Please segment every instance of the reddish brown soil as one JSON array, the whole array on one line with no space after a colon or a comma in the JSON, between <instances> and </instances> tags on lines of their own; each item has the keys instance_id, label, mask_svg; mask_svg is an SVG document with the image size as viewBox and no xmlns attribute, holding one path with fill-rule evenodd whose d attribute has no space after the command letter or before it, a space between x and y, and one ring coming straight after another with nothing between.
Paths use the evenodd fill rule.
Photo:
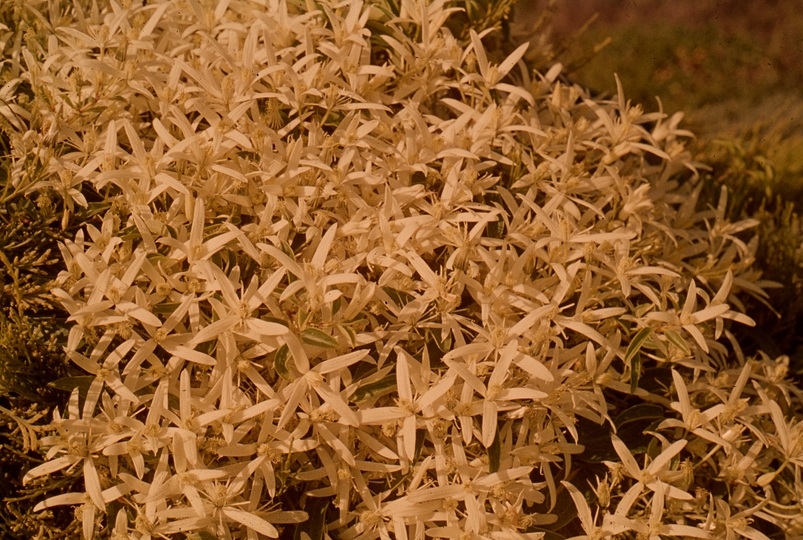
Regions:
<instances>
[{"instance_id":1,"label":"reddish brown soil","mask_svg":"<svg viewBox=\"0 0 803 540\"><path fill-rule=\"evenodd\" d=\"M794 35L784 29L784 20L799 13L803 8L799 0L559 0L555 14L553 32L556 37L562 37L575 31L595 13L599 14L599 24L611 27L625 26L633 23L672 22L692 25L714 23L726 31L746 32L766 38L772 38L781 30L780 38L789 39L789 47L797 49L798 53L803 53L803 35ZM521 0L519 14L534 16L548 4L547 0Z\"/></svg>"}]
</instances>

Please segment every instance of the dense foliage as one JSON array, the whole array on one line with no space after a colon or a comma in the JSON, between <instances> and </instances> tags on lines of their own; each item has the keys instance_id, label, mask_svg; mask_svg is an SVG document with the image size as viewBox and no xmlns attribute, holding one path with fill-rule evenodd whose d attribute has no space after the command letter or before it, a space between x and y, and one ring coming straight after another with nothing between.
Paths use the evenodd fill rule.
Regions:
<instances>
[{"instance_id":1,"label":"dense foliage","mask_svg":"<svg viewBox=\"0 0 803 540\"><path fill-rule=\"evenodd\" d=\"M41 447L47 461L28 468L23 479L37 498L36 512L72 506L76 513L62 534L122 538L435 538L696 537L792 538L801 533L801 396L787 377L787 357L744 357L738 342L746 298L767 299L754 264L758 246L754 219L729 220L726 189L711 208L697 203L705 186L685 145L690 133L677 127L682 115L647 114L626 100L620 84L615 100L593 100L583 88L560 81L560 63L543 73L527 69L524 45L495 61L485 44L503 24L507 4L468 4L461 11L443 1L309 2L52 2L4 4L2 113L9 149L4 182L18 208L39 207L41 246L59 240L61 270L51 290L68 314L66 340L52 329L49 353L61 345L72 370L51 384L70 393L47 428L6 408L31 451ZM6 265L17 316L26 316L40 294L34 272L56 252L29 250ZM18 518L17 532L39 526L39 535L58 535L47 519ZM15 233L3 249L22 249ZM24 395L21 381L3 393Z\"/></svg>"}]
</instances>

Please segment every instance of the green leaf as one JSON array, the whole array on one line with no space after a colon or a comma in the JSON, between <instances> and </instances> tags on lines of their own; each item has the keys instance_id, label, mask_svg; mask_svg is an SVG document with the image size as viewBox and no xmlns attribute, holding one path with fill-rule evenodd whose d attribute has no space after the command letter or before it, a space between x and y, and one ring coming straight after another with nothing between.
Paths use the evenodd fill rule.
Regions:
<instances>
[{"instance_id":1,"label":"green leaf","mask_svg":"<svg viewBox=\"0 0 803 540\"><path fill-rule=\"evenodd\" d=\"M640 330L631 342L627 349L624 360L625 364L631 363L632 358L637 354L644 344L646 340L653 332L652 328L647 327Z\"/></svg>"},{"instance_id":2,"label":"green leaf","mask_svg":"<svg viewBox=\"0 0 803 540\"><path fill-rule=\"evenodd\" d=\"M307 311L301 310L297 312L297 327L302 328L306 327L306 323L309 318L311 314Z\"/></svg>"},{"instance_id":3,"label":"green leaf","mask_svg":"<svg viewBox=\"0 0 803 540\"><path fill-rule=\"evenodd\" d=\"M684 338L677 332L672 330L664 330L664 334L670 343L671 343L681 350L685 355L690 356L691 354L691 350L688 345Z\"/></svg>"},{"instance_id":4,"label":"green leaf","mask_svg":"<svg viewBox=\"0 0 803 540\"><path fill-rule=\"evenodd\" d=\"M290 356L289 347L285 344L280 347L276 352L274 358L274 368L279 375L286 380L291 381L293 380L293 376L287 365Z\"/></svg>"},{"instance_id":5,"label":"green leaf","mask_svg":"<svg viewBox=\"0 0 803 540\"><path fill-rule=\"evenodd\" d=\"M399 308L404 307L408 303L413 300L414 297L410 294L406 292L402 291L389 287L382 287L382 289Z\"/></svg>"},{"instance_id":6,"label":"green leaf","mask_svg":"<svg viewBox=\"0 0 803 540\"><path fill-rule=\"evenodd\" d=\"M292 248L286 241L282 240L280 246L281 251L291 259L296 262L296 260L295 254Z\"/></svg>"},{"instance_id":7,"label":"green leaf","mask_svg":"<svg viewBox=\"0 0 803 540\"><path fill-rule=\"evenodd\" d=\"M139 230L136 226L131 226L122 230L118 233L118 237L124 241L135 240L141 237Z\"/></svg>"},{"instance_id":8,"label":"green leaf","mask_svg":"<svg viewBox=\"0 0 803 540\"><path fill-rule=\"evenodd\" d=\"M357 338L356 333L353 328L348 325L342 325L338 324L336 327L345 335L347 336L352 347L356 347L356 340Z\"/></svg>"},{"instance_id":9,"label":"green leaf","mask_svg":"<svg viewBox=\"0 0 803 540\"><path fill-rule=\"evenodd\" d=\"M91 375L85 376L65 377L51 382L46 385L49 387L70 392L77 388L79 389L79 395L82 397L86 397L88 391L90 386L96 377Z\"/></svg>"},{"instance_id":10,"label":"green leaf","mask_svg":"<svg viewBox=\"0 0 803 540\"><path fill-rule=\"evenodd\" d=\"M180 399L178 395L172 393L168 393L167 397L168 405L171 410L180 410Z\"/></svg>"},{"instance_id":11,"label":"green leaf","mask_svg":"<svg viewBox=\"0 0 803 540\"><path fill-rule=\"evenodd\" d=\"M309 327L304 329L301 334L302 339L304 343L317 347L333 349L337 348L341 345L334 338L318 329Z\"/></svg>"},{"instance_id":12,"label":"green leaf","mask_svg":"<svg viewBox=\"0 0 803 540\"><path fill-rule=\"evenodd\" d=\"M635 307L634 311L634 315L638 318L642 317L651 310L654 309L654 304L650 303L639 304L639 305Z\"/></svg>"},{"instance_id":13,"label":"green leaf","mask_svg":"<svg viewBox=\"0 0 803 540\"><path fill-rule=\"evenodd\" d=\"M282 240L280 246L281 251L291 259L291 260L296 261L295 253L290 245L286 241ZM294 282L300 278L289 272L286 275L289 284L290 283Z\"/></svg>"},{"instance_id":14,"label":"green leaf","mask_svg":"<svg viewBox=\"0 0 803 540\"><path fill-rule=\"evenodd\" d=\"M387 362L385 366L381 368L377 368L376 365L370 362L359 362L354 365L352 378L354 383L361 382L365 385L365 380L372 377L376 379L386 376L391 372L395 365L395 362ZM376 354L378 353L374 344L368 344L354 349L357 350L367 350Z\"/></svg>"},{"instance_id":15,"label":"green leaf","mask_svg":"<svg viewBox=\"0 0 803 540\"><path fill-rule=\"evenodd\" d=\"M289 322L283 319L271 316L261 316L260 319L269 322L280 324L289 328L290 326Z\"/></svg>"},{"instance_id":16,"label":"green leaf","mask_svg":"<svg viewBox=\"0 0 803 540\"><path fill-rule=\"evenodd\" d=\"M617 459L617 455L611 442L612 428L609 423L598 424L588 419L580 417L576 425L579 438L579 444L583 445L584 451L576 458L584 462L598 463Z\"/></svg>"},{"instance_id":17,"label":"green leaf","mask_svg":"<svg viewBox=\"0 0 803 540\"><path fill-rule=\"evenodd\" d=\"M321 498L309 498L307 504L303 506L309 517L307 521L297 526L293 538L295 540L306 540L302 534L303 532L309 540L323 540L325 528L325 518L328 507L331 503L331 499Z\"/></svg>"},{"instance_id":18,"label":"green leaf","mask_svg":"<svg viewBox=\"0 0 803 540\"><path fill-rule=\"evenodd\" d=\"M640 354L636 353L632 358L630 362L631 371L630 378L630 393L635 395L637 388L638 390L638 385L641 367L641 359Z\"/></svg>"},{"instance_id":19,"label":"green leaf","mask_svg":"<svg viewBox=\"0 0 803 540\"><path fill-rule=\"evenodd\" d=\"M173 263L166 256L160 253L150 253L146 255L146 259L155 266L158 266L161 262L165 267L170 265Z\"/></svg>"},{"instance_id":20,"label":"green leaf","mask_svg":"<svg viewBox=\"0 0 803 540\"><path fill-rule=\"evenodd\" d=\"M444 354L450 351L452 347L452 336L451 331L443 341L438 340L435 338L438 347Z\"/></svg>"},{"instance_id":21,"label":"green leaf","mask_svg":"<svg viewBox=\"0 0 803 540\"><path fill-rule=\"evenodd\" d=\"M172 314L177 310L181 303L169 302L163 302L152 307L151 311L155 314Z\"/></svg>"},{"instance_id":22,"label":"green leaf","mask_svg":"<svg viewBox=\"0 0 803 540\"><path fill-rule=\"evenodd\" d=\"M501 444L499 430L497 426L495 435L492 444L488 447L489 467L489 472L492 474L498 472L500 468L501 458Z\"/></svg>"},{"instance_id":23,"label":"green leaf","mask_svg":"<svg viewBox=\"0 0 803 540\"><path fill-rule=\"evenodd\" d=\"M113 500L108 503L107 508L107 516L111 523L115 522L117 514L121 511L125 512L123 504L118 500Z\"/></svg>"},{"instance_id":24,"label":"green leaf","mask_svg":"<svg viewBox=\"0 0 803 540\"><path fill-rule=\"evenodd\" d=\"M358 403L367 399L390 392L396 389L397 379L395 373L386 376L378 381L360 386L351 396L349 400L355 403Z\"/></svg>"},{"instance_id":25,"label":"green leaf","mask_svg":"<svg viewBox=\"0 0 803 540\"><path fill-rule=\"evenodd\" d=\"M614 424L619 428L629 423L645 420L651 422L658 418L663 419L665 416L665 409L659 405L650 403L640 403L625 410L614 418Z\"/></svg>"},{"instance_id":26,"label":"green leaf","mask_svg":"<svg viewBox=\"0 0 803 540\"><path fill-rule=\"evenodd\" d=\"M111 204L106 202L90 202L85 212L85 216L81 216L87 219L93 216L101 213L111 207Z\"/></svg>"},{"instance_id":27,"label":"green leaf","mask_svg":"<svg viewBox=\"0 0 803 540\"><path fill-rule=\"evenodd\" d=\"M662 450L662 445L661 441L657 438L653 437L647 445L646 453L650 458L654 460L657 456L661 454ZM672 461L674 461L680 458L675 456Z\"/></svg>"},{"instance_id":28,"label":"green leaf","mask_svg":"<svg viewBox=\"0 0 803 540\"><path fill-rule=\"evenodd\" d=\"M164 236L169 235L174 238L177 238L176 230L163 223L159 221L155 220L147 220L146 225L151 233L155 235Z\"/></svg>"},{"instance_id":29,"label":"green leaf","mask_svg":"<svg viewBox=\"0 0 803 540\"><path fill-rule=\"evenodd\" d=\"M504 219L500 216L496 221L488 223L486 227L488 238L501 239L505 237L506 227Z\"/></svg>"},{"instance_id":30,"label":"green leaf","mask_svg":"<svg viewBox=\"0 0 803 540\"><path fill-rule=\"evenodd\" d=\"M617 434L625 443L632 454L635 455L646 452L650 442L656 438L647 433L656 430L658 426L665 418L653 419L646 418L635 421L629 422L617 429Z\"/></svg>"},{"instance_id":31,"label":"green leaf","mask_svg":"<svg viewBox=\"0 0 803 540\"><path fill-rule=\"evenodd\" d=\"M647 327L640 330L636 335L629 345L625 355L625 364L629 364L631 369L630 382L630 394L635 393L638 387L638 382L640 373L641 361L639 351L653 332L652 328Z\"/></svg>"},{"instance_id":32,"label":"green leaf","mask_svg":"<svg viewBox=\"0 0 803 540\"><path fill-rule=\"evenodd\" d=\"M372 7L374 7L383 13L383 15L389 19L396 17L393 12L385 8L382 4L378 3L373 5ZM381 26L387 28L388 28L387 25L382 24Z\"/></svg>"},{"instance_id":33,"label":"green leaf","mask_svg":"<svg viewBox=\"0 0 803 540\"><path fill-rule=\"evenodd\" d=\"M413 462L419 462L422 450L424 445L425 439L425 430L416 430L416 438L415 453Z\"/></svg>"}]
</instances>

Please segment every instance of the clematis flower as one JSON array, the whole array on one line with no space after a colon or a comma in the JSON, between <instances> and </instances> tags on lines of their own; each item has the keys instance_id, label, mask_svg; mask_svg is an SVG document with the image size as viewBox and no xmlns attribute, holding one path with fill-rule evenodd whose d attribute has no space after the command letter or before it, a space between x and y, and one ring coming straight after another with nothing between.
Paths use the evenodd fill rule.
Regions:
<instances>
[{"instance_id":1,"label":"clematis flower","mask_svg":"<svg viewBox=\"0 0 803 540\"><path fill-rule=\"evenodd\" d=\"M585 535L575 536L568 540L594 540L606 537L612 535L616 535L626 531L629 527L628 526L614 523L610 516L605 517L602 525L595 525L599 516L598 512L593 516L585 496L579 489L569 482L563 481L561 483L569 492L576 507Z\"/></svg>"},{"instance_id":2,"label":"clematis flower","mask_svg":"<svg viewBox=\"0 0 803 540\"><path fill-rule=\"evenodd\" d=\"M719 537L728 540L735 540L741 537L747 538L751 540L770 540L765 534L750 526L752 519L750 516L760 511L767 502L761 503L755 507L734 513L728 503L719 498L715 498L712 494L711 499L712 503L709 512L708 518L705 524L706 528L711 531Z\"/></svg>"},{"instance_id":3,"label":"clematis flower","mask_svg":"<svg viewBox=\"0 0 803 540\"><path fill-rule=\"evenodd\" d=\"M654 492L661 488L666 495L675 499L688 500L693 498L690 494L670 485L661 479L662 474L667 472L672 459L685 447L688 441L684 439L678 440L667 447L643 469L639 466L624 442L614 434L611 438L615 451L620 458L626 473L637 481L625 494L622 499L630 504L634 503L644 490L648 489ZM625 514L629 511L629 504L619 503L622 509L620 513Z\"/></svg>"},{"instance_id":4,"label":"clematis flower","mask_svg":"<svg viewBox=\"0 0 803 540\"><path fill-rule=\"evenodd\" d=\"M706 340L697 325L703 322L713 319L720 320L724 318L730 318L751 326L755 324L750 317L731 311L729 305L724 303L729 293L733 278L731 272L729 271L720 289L705 309L696 311L698 289L693 279L689 286L685 302L680 313L666 312L652 312L647 314L647 319L663 322L673 326L681 327L688 332L703 351L708 352L709 350ZM719 322L717 336L721 332Z\"/></svg>"},{"instance_id":5,"label":"clematis flower","mask_svg":"<svg viewBox=\"0 0 803 540\"><path fill-rule=\"evenodd\" d=\"M507 344L496 363L487 384L483 384L468 368L465 364L450 360L444 361L465 382L462 400L465 404L475 390L484 397L482 404L482 443L487 447L491 446L494 439L500 402L523 399L539 399L547 397L546 393L531 388L504 388L503 384L507 376L509 368L518 354L518 342L514 339ZM463 429L463 441L467 444L471 441L473 430L469 422L463 420L469 417L464 414L460 416Z\"/></svg>"},{"instance_id":6,"label":"clematis flower","mask_svg":"<svg viewBox=\"0 0 803 540\"><path fill-rule=\"evenodd\" d=\"M224 274L214 265L199 263L199 267L208 274L208 282L212 288L220 290L225 303L221 303L213 298L208 299L220 318L206 326L189 341L188 346L192 347L218 337L229 331L233 331L259 342L264 337L280 336L289 332L288 327L278 323L266 321L254 315L254 311L265 302L265 297L271 293L284 275L284 270L279 270L260 286L256 277L251 280L247 289L238 296L229 277Z\"/></svg>"},{"instance_id":7,"label":"clematis flower","mask_svg":"<svg viewBox=\"0 0 803 540\"><path fill-rule=\"evenodd\" d=\"M724 404L715 405L703 411L692 407L685 381L677 371L673 369L672 375L679 401L671 403L671 407L682 415L682 420L668 419L660 423L657 429L670 428L682 428L723 447L729 448L730 444L712 431L711 423L726 409Z\"/></svg>"},{"instance_id":8,"label":"clematis flower","mask_svg":"<svg viewBox=\"0 0 803 540\"><path fill-rule=\"evenodd\" d=\"M608 521L615 527L617 526L624 530L634 530L639 534L651 540L660 540L663 536L691 538L711 538L710 534L706 531L699 528L685 525L663 523L664 504L665 500L662 486L659 486L652 496L648 520L627 518L617 512L609 517Z\"/></svg>"}]
</instances>

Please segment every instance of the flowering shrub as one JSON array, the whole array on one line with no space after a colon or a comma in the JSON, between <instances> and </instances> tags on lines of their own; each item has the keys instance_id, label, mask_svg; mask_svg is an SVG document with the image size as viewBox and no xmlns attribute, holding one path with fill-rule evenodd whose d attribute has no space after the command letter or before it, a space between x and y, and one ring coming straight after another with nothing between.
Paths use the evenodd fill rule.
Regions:
<instances>
[{"instance_id":1,"label":"flowering shrub","mask_svg":"<svg viewBox=\"0 0 803 540\"><path fill-rule=\"evenodd\" d=\"M739 294L764 295L751 266L758 240L743 237L756 221L727 222L725 191L717 208L696 210L701 184L684 145L681 115L645 114L619 94L614 101L592 101L582 89L559 82L559 63L545 74L530 72L521 60L526 44L498 63L489 60L482 39L493 27L460 39L444 26L454 8L442 1L267 2L27 3L9 7L21 32L4 29L4 41L17 43L5 64L2 114L13 127L11 180L62 204L65 224L76 209L91 206L96 217L60 251L66 266L53 292L72 315L65 353L83 374L56 383L73 389L65 409L54 414L52 435L41 438L49 460L27 472L26 481L53 474L82 475L85 491L49 496L36 509L73 504L85 538L259 538L476 538L607 537L622 534L707 538L801 534L801 453L800 394L786 379L784 359L742 358L735 323L752 324L739 310ZM33 181L27 175L33 165L45 171Z\"/></svg>"}]
</instances>

